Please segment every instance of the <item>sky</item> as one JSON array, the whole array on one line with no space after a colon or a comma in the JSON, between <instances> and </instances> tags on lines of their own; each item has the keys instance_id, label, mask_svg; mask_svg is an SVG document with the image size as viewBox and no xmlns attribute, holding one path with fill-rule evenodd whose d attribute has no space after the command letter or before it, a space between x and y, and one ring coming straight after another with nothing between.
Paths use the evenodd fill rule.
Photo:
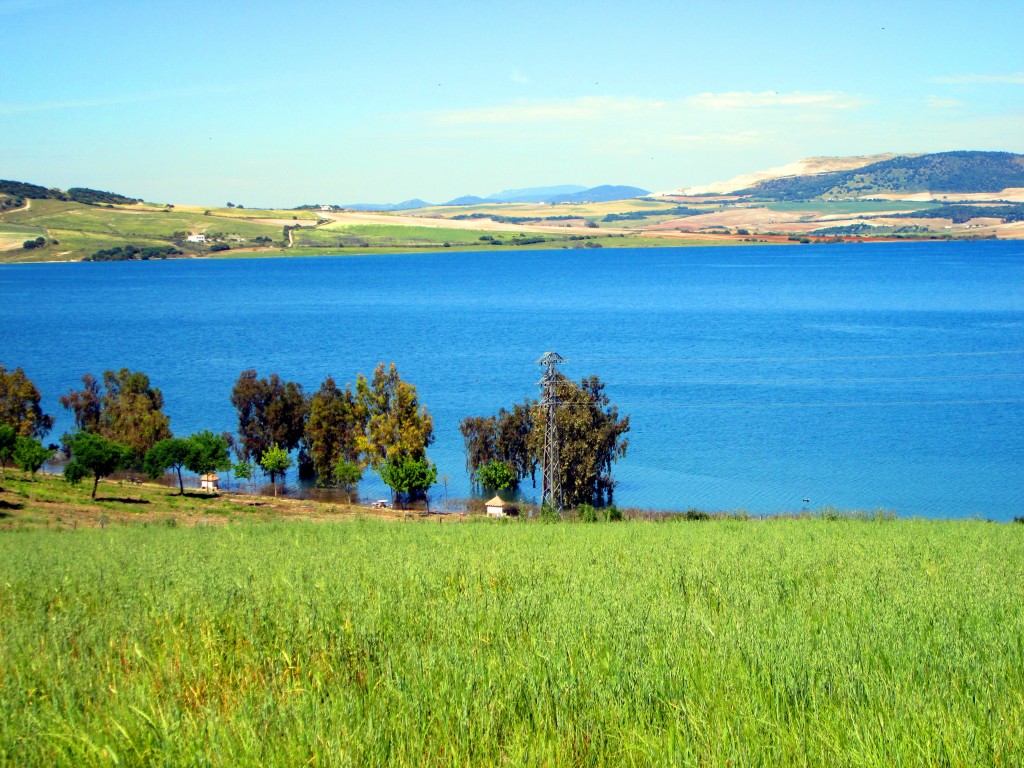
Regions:
<instances>
[{"instance_id":1,"label":"sky","mask_svg":"<svg viewBox=\"0 0 1024 768\"><path fill-rule=\"evenodd\" d=\"M514 188L566 184L629 184L657 192L703 184L809 157L968 149L1024 152L1024 3L1019 0L899 2L733 2L561 0L390 2L291 2L0 0L5 52L0 70L0 177L58 187L87 186L163 203L292 207L307 203L395 202L416 197L432 202Z\"/></svg>"}]
</instances>

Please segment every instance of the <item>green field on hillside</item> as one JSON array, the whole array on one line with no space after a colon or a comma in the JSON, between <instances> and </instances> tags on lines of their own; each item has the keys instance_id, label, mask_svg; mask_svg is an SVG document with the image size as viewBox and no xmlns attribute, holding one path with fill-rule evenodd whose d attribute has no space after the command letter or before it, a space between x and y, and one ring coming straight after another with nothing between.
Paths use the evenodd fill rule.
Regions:
<instances>
[{"instance_id":1,"label":"green field on hillside","mask_svg":"<svg viewBox=\"0 0 1024 768\"><path fill-rule=\"evenodd\" d=\"M675 204L636 198L632 199L597 203L575 204L516 203L500 203L465 206L436 206L407 212L408 214L420 216L446 216L480 213L519 217L528 217L577 216L583 218L601 217L609 213L620 213L638 210L653 210L668 207Z\"/></svg>"},{"instance_id":2,"label":"green field on hillside","mask_svg":"<svg viewBox=\"0 0 1024 768\"><path fill-rule=\"evenodd\" d=\"M82 231L125 238L138 237L153 237L170 238L175 232L216 233L247 237L264 236L281 238L281 226L257 223L245 219L231 218L178 211L178 209L153 209L136 211L106 208L52 200L34 201L30 210L4 214L4 221L53 229Z\"/></svg>"},{"instance_id":3,"label":"green field on hillside","mask_svg":"<svg viewBox=\"0 0 1024 768\"><path fill-rule=\"evenodd\" d=\"M23 766L136 764L311 765L749 765L766 766L1021 765L1024 755L1024 526L966 522L806 520L561 524L485 521L446 525L351 518L349 522L19 531L0 534L0 763Z\"/></svg>"},{"instance_id":4,"label":"green field on hillside","mask_svg":"<svg viewBox=\"0 0 1024 768\"><path fill-rule=\"evenodd\" d=\"M839 200L835 201L777 202L764 203L762 207L781 212L795 212L820 213L824 215L837 214L846 215L869 214L896 211L917 211L937 207L938 203L929 202L897 201Z\"/></svg>"},{"instance_id":5,"label":"green field on hillside","mask_svg":"<svg viewBox=\"0 0 1024 768\"><path fill-rule=\"evenodd\" d=\"M360 223L337 222L313 229L302 229L292 232L296 246L359 246L365 243L371 246L383 247L420 246L436 246L448 242L452 244L488 246L494 240L508 243L526 238L542 237L549 242L559 243L567 240L568 235L525 232L503 232L446 227Z\"/></svg>"}]
</instances>

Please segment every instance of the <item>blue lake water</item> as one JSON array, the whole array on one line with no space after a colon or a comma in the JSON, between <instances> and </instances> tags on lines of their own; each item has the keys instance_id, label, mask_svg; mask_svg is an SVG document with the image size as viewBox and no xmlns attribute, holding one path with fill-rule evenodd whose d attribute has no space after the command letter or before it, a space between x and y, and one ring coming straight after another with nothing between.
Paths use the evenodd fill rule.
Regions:
<instances>
[{"instance_id":1,"label":"blue lake water","mask_svg":"<svg viewBox=\"0 0 1024 768\"><path fill-rule=\"evenodd\" d=\"M741 509L762 513L821 507L888 508L904 515L1010 518L1024 514L1024 243L978 242L821 246L529 251L201 261L0 266L0 364L23 367L44 393L46 409L57 417L54 440L72 423L57 401L87 373L122 367L145 371L162 391L175 433L235 429L230 390L240 371L250 367L300 382L310 392L329 374L341 383L393 360L435 417L436 442L429 452L456 497L470 494L458 424L465 415L485 415L537 394L538 356L553 349L568 359L563 372L576 379L595 373L632 425L628 455L616 465L619 504L655 508ZM378 496L384 488L373 478L362 485L364 495Z\"/></svg>"}]
</instances>

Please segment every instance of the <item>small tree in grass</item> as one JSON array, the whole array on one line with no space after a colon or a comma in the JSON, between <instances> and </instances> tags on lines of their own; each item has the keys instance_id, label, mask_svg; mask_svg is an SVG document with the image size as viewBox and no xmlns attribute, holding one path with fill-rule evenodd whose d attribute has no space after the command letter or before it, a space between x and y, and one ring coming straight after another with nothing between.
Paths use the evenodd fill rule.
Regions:
<instances>
[{"instance_id":1,"label":"small tree in grass","mask_svg":"<svg viewBox=\"0 0 1024 768\"><path fill-rule=\"evenodd\" d=\"M188 470L201 476L218 471L226 471L231 469L231 465L228 442L223 436L215 434L207 430L192 435L187 439L188 449L185 465Z\"/></svg>"},{"instance_id":2,"label":"small tree in grass","mask_svg":"<svg viewBox=\"0 0 1024 768\"><path fill-rule=\"evenodd\" d=\"M18 437L13 454L14 463L24 472L28 472L33 480L35 475L45 462L51 458L55 451L42 445L38 439L27 437Z\"/></svg>"},{"instance_id":3,"label":"small tree in grass","mask_svg":"<svg viewBox=\"0 0 1024 768\"><path fill-rule=\"evenodd\" d=\"M277 475L279 474L283 477L287 470L293 462L287 451L279 445L274 445L262 454L259 462L262 468L269 474L274 487L274 495L277 496Z\"/></svg>"},{"instance_id":4,"label":"small tree in grass","mask_svg":"<svg viewBox=\"0 0 1024 768\"><path fill-rule=\"evenodd\" d=\"M177 475L179 483L179 495L184 495L182 470L186 469L199 475L203 475L219 470L226 470L231 467L228 444L224 438L205 430L185 438L171 438L159 441L145 454L144 469L152 479L156 479L169 469L173 469Z\"/></svg>"},{"instance_id":5,"label":"small tree in grass","mask_svg":"<svg viewBox=\"0 0 1024 768\"><path fill-rule=\"evenodd\" d=\"M179 483L179 495L183 495L183 485L182 470L186 463L189 453L189 441L182 438L170 438L159 441L146 453L143 465L144 469L149 477L155 480L161 477L169 468L176 472Z\"/></svg>"},{"instance_id":6,"label":"small tree in grass","mask_svg":"<svg viewBox=\"0 0 1024 768\"><path fill-rule=\"evenodd\" d=\"M76 484L89 474L94 477L91 499L95 500L99 480L119 470L129 467L133 458L133 451L128 447L90 432L78 432L71 436L68 443L73 459L65 466L64 475L72 484Z\"/></svg>"},{"instance_id":7,"label":"small tree in grass","mask_svg":"<svg viewBox=\"0 0 1024 768\"><path fill-rule=\"evenodd\" d=\"M255 469L251 461L240 461L231 467L237 479L244 480L251 491L252 481Z\"/></svg>"}]
</instances>

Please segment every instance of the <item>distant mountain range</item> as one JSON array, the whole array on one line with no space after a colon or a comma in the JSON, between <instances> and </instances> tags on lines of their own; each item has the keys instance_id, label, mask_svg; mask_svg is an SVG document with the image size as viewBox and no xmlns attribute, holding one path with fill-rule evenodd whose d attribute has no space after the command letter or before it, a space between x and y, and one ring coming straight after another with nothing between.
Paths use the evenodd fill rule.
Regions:
<instances>
[{"instance_id":1,"label":"distant mountain range","mask_svg":"<svg viewBox=\"0 0 1024 768\"><path fill-rule=\"evenodd\" d=\"M767 179L740 190L736 194L776 200L847 199L890 193L905 194L925 192L938 193L994 193L1009 188L1024 188L1024 155L1005 152L955 151L941 153L897 156L851 169Z\"/></svg>"},{"instance_id":2,"label":"distant mountain range","mask_svg":"<svg viewBox=\"0 0 1024 768\"><path fill-rule=\"evenodd\" d=\"M649 191L638 187L618 185L605 185L589 188L578 185L559 185L552 186L516 189L510 189L484 197L469 195L459 197L440 204L446 206L467 206L500 203L570 203L603 202L633 198L649 194ZM365 211L398 211L429 207L436 205L419 199L414 199L396 203L377 204L361 203L344 204L338 207L350 210Z\"/></svg>"}]
</instances>

